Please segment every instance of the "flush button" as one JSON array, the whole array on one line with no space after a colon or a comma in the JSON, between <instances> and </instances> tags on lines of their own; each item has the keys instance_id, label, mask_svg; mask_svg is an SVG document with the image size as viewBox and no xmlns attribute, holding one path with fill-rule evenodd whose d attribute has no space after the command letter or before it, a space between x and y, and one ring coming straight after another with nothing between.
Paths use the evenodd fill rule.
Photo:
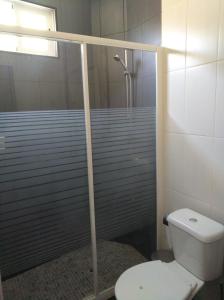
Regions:
<instances>
[{"instance_id":1,"label":"flush button","mask_svg":"<svg viewBox=\"0 0 224 300\"><path fill-rule=\"evenodd\" d=\"M193 223L197 223L199 221L195 218L190 218L189 221Z\"/></svg>"}]
</instances>

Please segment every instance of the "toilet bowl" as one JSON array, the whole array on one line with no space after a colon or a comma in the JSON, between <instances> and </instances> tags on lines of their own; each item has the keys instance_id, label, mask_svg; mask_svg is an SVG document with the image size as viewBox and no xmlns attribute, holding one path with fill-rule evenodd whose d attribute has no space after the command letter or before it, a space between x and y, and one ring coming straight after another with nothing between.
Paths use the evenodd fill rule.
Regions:
<instances>
[{"instance_id":1,"label":"toilet bowl","mask_svg":"<svg viewBox=\"0 0 224 300\"><path fill-rule=\"evenodd\" d=\"M188 300L193 298L201 288L203 286L203 282L174 261L170 263L164 263L160 261L154 261L152 262L144 263L129 269L121 275L115 287L115 295L117 300L148 300L152 299L161 300Z\"/></svg>"},{"instance_id":2,"label":"toilet bowl","mask_svg":"<svg viewBox=\"0 0 224 300\"><path fill-rule=\"evenodd\" d=\"M160 261L156 261L140 264L129 269L122 274L115 285L115 295L117 300L191 300L199 291L202 287L205 281L214 280L221 276L222 270L224 246L224 226L189 209L182 209L173 213L168 216L168 220L175 260L169 263L165 263Z\"/></svg>"}]
</instances>

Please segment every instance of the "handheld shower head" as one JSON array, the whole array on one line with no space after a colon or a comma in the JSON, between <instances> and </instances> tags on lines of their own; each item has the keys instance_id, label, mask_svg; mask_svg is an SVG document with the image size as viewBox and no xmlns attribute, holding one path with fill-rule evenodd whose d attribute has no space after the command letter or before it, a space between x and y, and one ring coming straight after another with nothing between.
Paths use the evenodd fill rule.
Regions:
<instances>
[{"instance_id":1,"label":"handheld shower head","mask_svg":"<svg viewBox=\"0 0 224 300\"><path fill-rule=\"evenodd\" d=\"M115 54L117 55L113 55L115 56L113 57L115 61L119 62L120 60L120 58L118 54Z\"/></svg>"},{"instance_id":2,"label":"handheld shower head","mask_svg":"<svg viewBox=\"0 0 224 300\"><path fill-rule=\"evenodd\" d=\"M120 63L125 71L125 72L129 73L128 69L125 63L122 58L119 58L121 57L117 54L115 55L113 56L115 57L113 57L115 61L120 62Z\"/></svg>"},{"instance_id":3,"label":"handheld shower head","mask_svg":"<svg viewBox=\"0 0 224 300\"><path fill-rule=\"evenodd\" d=\"M126 87L127 107L128 108L132 107L133 103L133 90L132 79L132 75L128 68L127 57L127 50L125 50L125 61L117 54L114 55L113 58L116 62L120 63L124 71L125 79L126 83Z\"/></svg>"}]
</instances>

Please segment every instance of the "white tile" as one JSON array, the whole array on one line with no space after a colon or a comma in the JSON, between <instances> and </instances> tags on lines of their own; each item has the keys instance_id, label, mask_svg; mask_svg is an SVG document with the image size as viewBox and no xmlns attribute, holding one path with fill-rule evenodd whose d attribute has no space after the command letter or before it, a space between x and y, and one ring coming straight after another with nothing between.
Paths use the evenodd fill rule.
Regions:
<instances>
[{"instance_id":1,"label":"white tile","mask_svg":"<svg viewBox=\"0 0 224 300\"><path fill-rule=\"evenodd\" d=\"M213 150L213 138L206 137L192 136L185 136L184 163L184 179L185 185L184 189L186 193L190 196L199 200L206 203L210 203L212 196L212 168L214 151Z\"/></svg>"},{"instance_id":2,"label":"white tile","mask_svg":"<svg viewBox=\"0 0 224 300\"><path fill-rule=\"evenodd\" d=\"M223 218L224 216L224 139L215 139L214 146L214 152L213 173L213 196L211 200L214 210L221 210L222 212Z\"/></svg>"},{"instance_id":3,"label":"white tile","mask_svg":"<svg viewBox=\"0 0 224 300\"><path fill-rule=\"evenodd\" d=\"M217 59L218 34L219 24L220 0L207 0L209 1L201 0L189 0L188 17L187 43L187 66L193 66L214 61Z\"/></svg>"},{"instance_id":4,"label":"white tile","mask_svg":"<svg viewBox=\"0 0 224 300\"><path fill-rule=\"evenodd\" d=\"M223 209L220 209L220 207L218 208L214 206L211 209L211 218L223 224L224 224L224 216ZM208 299L210 300L210 298Z\"/></svg>"},{"instance_id":5,"label":"white tile","mask_svg":"<svg viewBox=\"0 0 224 300\"><path fill-rule=\"evenodd\" d=\"M209 64L189 69L188 68L186 76L186 114L187 130L189 133L203 135L212 136L214 133L214 120L215 102L216 80L216 63Z\"/></svg>"},{"instance_id":6,"label":"white tile","mask_svg":"<svg viewBox=\"0 0 224 300\"><path fill-rule=\"evenodd\" d=\"M216 100L216 104L215 123L215 136L218 137L224 137L224 61L217 63L217 69L218 67L217 74L217 83Z\"/></svg>"},{"instance_id":7,"label":"white tile","mask_svg":"<svg viewBox=\"0 0 224 300\"><path fill-rule=\"evenodd\" d=\"M166 199L165 205L165 209L166 213L170 213L176 210L183 208L188 208L188 205L187 200L186 200L184 195L183 194L172 189L166 189L165 194L165 201ZM183 199L184 197L184 201Z\"/></svg>"},{"instance_id":8,"label":"white tile","mask_svg":"<svg viewBox=\"0 0 224 300\"><path fill-rule=\"evenodd\" d=\"M185 70L179 70L181 71L177 71L168 73L167 96L167 130L173 132L184 132L185 128Z\"/></svg>"},{"instance_id":9,"label":"white tile","mask_svg":"<svg viewBox=\"0 0 224 300\"><path fill-rule=\"evenodd\" d=\"M219 40L218 55L218 59L224 59L224 1L222 0L221 3L220 21L219 28Z\"/></svg>"},{"instance_id":10,"label":"white tile","mask_svg":"<svg viewBox=\"0 0 224 300\"><path fill-rule=\"evenodd\" d=\"M165 167L166 185L171 188L172 188L178 191L184 191L185 184L184 181L184 157L185 139L184 135L178 134L167 134L165 144L166 142L165 157Z\"/></svg>"},{"instance_id":11,"label":"white tile","mask_svg":"<svg viewBox=\"0 0 224 300\"><path fill-rule=\"evenodd\" d=\"M167 11L167 10L171 8L169 7L176 5L183 0L164 0L166 1L162 1L162 11Z\"/></svg>"},{"instance_id":12,"label":"white tile","mask_svg":"<svg viewBox=\"0 0 224 300\"><path fill-rule=\"evenodd\" d=\"M162 18L162 46L175 50L168 52L167 61L168 70L174 70L181 69L185 67L186 42L186 24L187 0L180 0L178 1L162 1L167 3L166 4L163 11Z\"/></svg>"},{"instance_id":13,"label":"white tile","mask_svg":"<svg viewBox=\"0 0 224 300\"><path fill-rule=\"evenodd\" d=\"M188 208L206 216L211 217L211 209L209 204L203 202L184 194L178 192L174 190L166 190L166 197L167 201L166 206L166 212L169 213L179 209L186 208Z\"/></svg>"}]
</instances>

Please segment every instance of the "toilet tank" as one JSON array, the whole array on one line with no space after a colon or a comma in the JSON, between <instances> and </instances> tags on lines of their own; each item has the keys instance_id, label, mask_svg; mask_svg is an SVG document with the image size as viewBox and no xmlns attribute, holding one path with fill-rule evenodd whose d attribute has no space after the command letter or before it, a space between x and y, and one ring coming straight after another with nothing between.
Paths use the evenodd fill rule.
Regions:
<instances>
[{"instance_id":1,"label":"toilet tank","mask_svg":"<svg viewBox=\"0 0 224 300\"><path fill-rule=\"evenodd\" d=\"M224 226L190 209L180 209L168 215L167 219L168 221L171 240L174 253L175 260L186 269L196 276L198 278L204 281L211 281L216 279L222 275L223 269L224 247Z\"/></svg>"}]
</instances>

